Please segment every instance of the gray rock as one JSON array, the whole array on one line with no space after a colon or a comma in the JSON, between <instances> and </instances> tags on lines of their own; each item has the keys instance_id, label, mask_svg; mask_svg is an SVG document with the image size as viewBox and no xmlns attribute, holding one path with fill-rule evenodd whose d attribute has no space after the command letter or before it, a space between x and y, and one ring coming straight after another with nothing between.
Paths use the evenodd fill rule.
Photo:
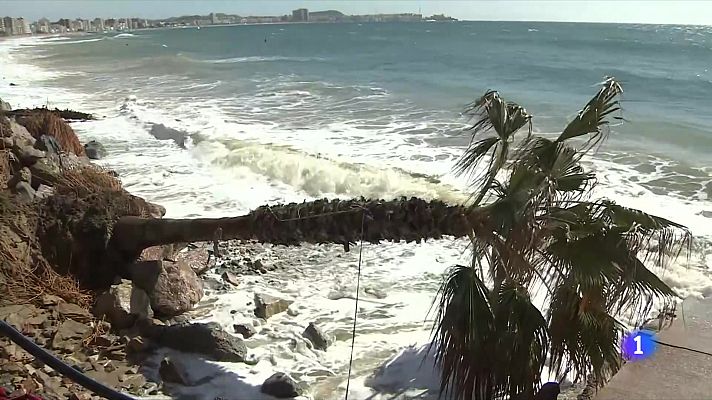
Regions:
<instances>
[{"instance_id":1,"label":"gray rock","mask_svg":"<svg viewBox=\"0 0 712 400\"><path fill-rule=\"evenodd\" d=\"M8 187L13 188L20 182L25 182L31 185L32 181L32 175L30 169L26 167L23 167L13 175L13 176L7 183Z\"/></svg>"},{"instance_id":2,"label":"gray rock","mask_svg":"<svg viewBox=\"0 0 712 400\"><path fill-rule=\"evenodd\" d=\"M180 148L185 148L188 133L184 132L171 128L167 127L162 124L154 124L150 130L150 134L159 140L173 140Z\"/></svg>"},{"instance_id":3,"label":"gray rock","mask_svg":"<svg viewBox=\"0 0 712 400\"><path fill-rule=\"evenodd\" d=\"M91 333L92 329L88 326L70 319L68 319L59 326L52 340L52 345L53 349L74 351L78 348L79 342Z\"/></svg>"},{"instance_id":4,"label":"gray rock","mask_svg":"<svg viewBox=\"0 0 712 400\"><path fill-rule=\"evenodd\" d=\"M46 153L42 151L30 146L24 146L17 143L16 141L12 149L13 153L17 156L20 162L25 166L29 166L34 165L38 161L46 157Z\"/></svg>"},{"instance_id":5,"label":"gray rock","mask_svg":"<svg viewBox=\"0 0 712 400\"><path fill-rule=\"evenodd\" d=\"M312 322L308 326L303 333L302 336L309 340L313 345L315 349L322 350L326 350L330 344L329 338Z\"/></svg>"},{"instance_id":6,"label":"gray rock","mask_svg":"<svg viewBox=\"0 0 712 400\"><path fill-rule=\"evenodd\" d=\"M120 300L113 292L106 292L97 297L95 304L92 311L95 317L99 319L103 319L109 322L114 330L120 330L130 328L135 323L135 316L133 316L124 308L123 308Z\"/></svg>"},{"instance_id":7,"label":"gray rock","mask_svg":"<svg viewBox=\"0 0 712 400\"><path fill-rule=\"evenodd\" d=\"M0 111L12 111L12 106L9 104L11 103L6 102L1 99L0 100Z\"/></svg>"},{"instance_id":8,"label":"gray rock","mask_svg":"<svg viewBox=\"0 0 712 400\"><path fill-rule=\"evenodd\" d=\"M152 290L146 290L150 298L151 306L155 314L168 317L179 315L192 309L197 302L203 297L203 287L202 282L193 270L184 262L173 262L165 260L162 263L162 269Z\"/></svg>"},{"instance_id":9,"label":"gray rock","mask_svg":"<svg viewBox=\"0 0 712 400\"><path fill-rule=\"evenodd\" d=\"M276 373L266 380L265 380L261 387L261 392L277 398L291 398L299 396L304 392L304 388L286 374L282 373Z\"/></svg>"},{"instance_id":10,"label":"gray rock","mask_svg":"<svg viewBox=\"0 0 712 400\"><path fill-rule=\"evenodd\" d=\"M201 354L223 362L242 362L246 359L247 353L247 349L242 339L231 335L226 332L216 323L207 323L209 324L195 323L197 324L177 325L164 327L159 337L154 339L159 345L186 352Z\"/></svg>"},{"instance_id":11,"label":"gray rock","mask_svg":"<svg viewBox=\"0 0 712 400\"><path fill-rule=\"evenodd\" d=\"M13 189L12 192L20 198L22 202L28 203L33 201L35 197L35 190L31 186L31 185L26 182L18 182Z\"/></svg>"},{"instance_id":12,"label":"gray rock","mask_svg":"<svg viewBox=\"0 0 712 400\"><path fill-rule=\"evenodd\" d=\"M234 332L240 334L245 339L247 339L253 336L257 333L255 328L250 325L244 324L234 324L233 326Z\"/></svg>"},{"instance_id":13,"label":"gray rock","mask_svg":"<svg viewBox=\"0 0 712 400\"><path fill-rule=\"evenodd\" d=\"M57 312L65 318L74 320L82 323L86 323L92 320L92 315L88 311L81 307L75 304L71 303L61 302L56 307Z\"/></svg>"},{"instance_id":14,"label":"gray rock","mask_svg":"<svg viewBox=\"0 0 712 400\"><path fill-rule=\"evenodd\" d=\"M272 316L287 310L292 301L282 299L266 294L256 294L254 295L255 307L255 316L266 319Z\"/></svg>"},{"instance_id":15,"label":"gray rock","mask_svg":"<svg viewBox=\"0 0 712 400\"><path fill-rule=\"evenodd\" d=\"M57 141L53 136L47 135L41 135L39 139L35 143L34 147L39 150L43 151L49 154L59 155L61 152L61 147Z\"/></svg>"},{"instance_id":16,"label":"gray rock","mask_svg":"<svg viewBox=\"0 0 712 400\"><path fill-rule=\"evenodd\" d=\"M221 276L224 281L234 286L239 286L240 281L239 280L238 276L233 273L229 271L225 271Z\"/></svg>"},{"instance_id":17,"label":"gray rock","mask_svg":"<svg viewBox=\"0 0 712 400\"><path fill-rule=\"evenodd\" d=\"M98 160L103 158L106 156L107 152L104 146L100 143L94 140L92 140L84 145L86 155L89 159Z\"/></svg>"},{"instance_id":18,"label":"gray rock","mask_svg":"<svg viewBox=\"0 0 712 400\"><path fill-rule=\"evenodd\" d=\"M35 143L35 139L29 132L25 127L17 123L14 119L10 119L10 126L12 131L12 135L15 140L15 143L19 145L32 147Z\"/></svg>"},{"instance_id":19,"label":"gray rock","mask_svg":"<svg viewBox=\"0 0 712 400\"><path fill-rule=\"evenodd\" d=\"M128 274L133 284L137 287L148 293L152 292L156 285L159 276L163 269L163 261L159 260L146 260L144 261L138 261L128 266Z\"/></svg>"},{"instance_id":20,"label":"gray rock","mask_svg":"<svg viewBox=\"0 0 712 400\"><path fill-rule=\"evenodd\" d=\"M35 192L37 198L42 199L50 197L55 194L54 193L54 188L51 187L43 184L40 184L36 190L36 194Z\"/></svg>"}]
</instances>

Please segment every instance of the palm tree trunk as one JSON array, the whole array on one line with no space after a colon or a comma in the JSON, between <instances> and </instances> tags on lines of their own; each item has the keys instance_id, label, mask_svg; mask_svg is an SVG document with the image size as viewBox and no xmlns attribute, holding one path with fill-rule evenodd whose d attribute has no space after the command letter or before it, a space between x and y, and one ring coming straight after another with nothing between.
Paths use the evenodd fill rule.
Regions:
<instances>
[{"instance_id":1,"label":"palm tree trunk","mask_svg":"<svg viewBox=\"0 0 712 400\"><path fill-rule=\"evenodd\" d=\"M467 219L470 210L463 206L450 206L440 201L427 201L416 198L387 201L358 199L352 200L319 200L304 203L261 207L244 216L229 218L203 219L147 219L136 217L123 217L115 224L111 246L125 254L137 254L147 247L180 242L188 242L239 239L286 245L297 245L303 242L312 243L343 243L346 247L361 240L363 217L363 240L372 243L383 241L420 241L429 238L437 239L444 235L459 237L466 236L470 228Z\"/></svg>"}]
</instances>

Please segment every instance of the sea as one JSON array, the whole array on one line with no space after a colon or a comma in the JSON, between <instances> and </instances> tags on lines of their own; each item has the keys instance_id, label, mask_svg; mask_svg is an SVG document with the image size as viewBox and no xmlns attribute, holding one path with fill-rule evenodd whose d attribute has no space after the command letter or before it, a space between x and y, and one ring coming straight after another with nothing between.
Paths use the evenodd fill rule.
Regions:
<instances>
[{"instance_id":1,"label":"sea","mask_svg":"<svg viewBox=\"0 0 712 400\"><path fill-rule=\"evenodd\" d=\"M583 161L596 175L599 184L592 193L687 225L695 237L690 253L665 267L653 267L681 296L712 297L712 26L508 22L455 22L449 23L297 24L251 25L155 30L75 36L32 37L0 41L0 97L16 107L67 107L101 116L99 120L72 124L82 141L98 140L109 152L100 163L118 172L127 190L167 207L167 218L239 216L261 205L329 198L416 196L455 203L467 201L470 189L468 180L451 172L470 140L463 108L491 88L532 113L535 134L548 135L559 133L594 94L607 75L617 78L623 85L622 105L625 121L611 125L606 141ZM361 287L351 374L348 378L359 252L336 245L258 246L251 258L289 266L279 272L248 278L228 293L209 293L200 305L196 320L217 322L231 332L234 323L254 324L259 333L246 341L255 365L202 362L188 355L173 355L192 365L194 379L215 375L200 386L185 389L184 398L260 398L259 385L274 372L287 372L308 388L306 398L343 399L348 381L351 399L438 398L438 376L424 356L432 326L431 306L444 273L451 265L466 263L470 256L466 241L445 239L426 243L363 245ZM251 313L255 291L293 299L290 311L260 322ZM301 335L308 322L314 322L335 341L326 352L313 350ZM190 137L185 146L155 137L158 131L183 132Z\"/></svg>"}]
</instances>

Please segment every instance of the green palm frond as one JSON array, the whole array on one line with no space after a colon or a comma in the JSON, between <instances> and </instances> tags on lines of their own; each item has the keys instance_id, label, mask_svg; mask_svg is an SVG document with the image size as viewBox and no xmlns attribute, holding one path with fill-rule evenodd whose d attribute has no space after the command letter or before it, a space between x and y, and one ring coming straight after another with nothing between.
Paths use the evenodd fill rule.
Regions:
<instances>
[{"instance_id":1,"label":"green palm frond","mask_svg":"<svg viewBox=\"0 0 712 400\"><path fill-rule=\"evenodd\" d=\"M531 302L526 289L511 281L504 282L495 292L491 292L477 275L473 267L455 266L441 287L438 297L439 304L434 331L435 340L428 351L435 351L435 363L441 370L441 393L458 400L481 400L502 399L524 394L531 398L540 384L539 380L549 346L546 321L540 312Z\"/></svg>"},{"instance_id":2,"label":"green palm frond","mask_svg":"<svg viewBox=\"0 0 712 400\"><path fill-rule=\"evenodd\" d=\"M567 371L575 371L575 380L581 380L591 373L595 375L598 382L604 382L607 375L618 370L621 361L618 346L618 338L624 327L604 310L594 306L588 306L589 302L580 295L571 282L563 282L556 290L551 302L548 314L549 325L548 330L551 342L550 351L550 369L558 376Z\"/></svg>"},{"instance_id":3,"label":"green palm frond","mask_svg":"<svg viewBox=\"0 0 712 400\"><path fill-rule=\"evenodd\" d=\"M607 117L613 113L620 110L620 102L616 99L623 91L621 86L613 77L607 77L599 91L586 105L578 114L576 118L570 122L556 141L561 142L573 138L583 136L589 134L593 134L592 141L597 141L603 132L602 128L609 124ZM620 117L613 117L619 120Z\"/></svg>"},{"instance_id":4,"label":"green palm frond","mask_svg":"<svg viewBox=\"0 0 712 400\"><path fill-rule=\"evenodd\" d=\"M488 158L488 164L485 171L481 171L481 177L473 179L473 185L481 187L473 196L475 205L480 203L489 189L497 174L504 166L508 159L510 145L516 133L525 125L529 124L528 138L531 134L531 117L524 108L515 103L509 103L503 100L497 91L489 91L478 100L466 107L465 114L471 117L472 125L469 129L472 133L471 142L453 169L459 175L467 174L474 175L484 159ZM494 132L494 135L475 141L476 136L482 132Z\"/></svg>"},{"instance_id":5,"label":"green palm frond","mask_svg":"<svg viewBox=\"0 0 712 400\"><path fill-rule=\"evenodd\" d=\"M434 339L429 350L435 352L435 363L441 370L441 392L457 400L479 400L492 399L499 385L495 372L493 362L497 356L493 348L496 339L495 334L494 317L489 302L489 290L479 278L474 268L455 265L439 290L436 320L433 330Z\"/></svg>"}]
</instances>

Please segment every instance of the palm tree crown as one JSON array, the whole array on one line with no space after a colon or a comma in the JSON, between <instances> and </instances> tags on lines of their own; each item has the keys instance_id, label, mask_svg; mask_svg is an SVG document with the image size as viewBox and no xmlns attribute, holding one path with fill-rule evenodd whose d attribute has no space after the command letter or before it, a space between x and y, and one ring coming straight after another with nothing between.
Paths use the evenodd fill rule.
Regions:
<instances>
[{"instance_id":1,"label":"palm tree crown","mask_svg":"<svg viewBox=\"0 0 712 400\"><path fill-rule=\"evenodd\" d=\"M605 137L610 119L619 119L621 86L614 78L607 78L597 93L555 140L531 134L532 116L521 106L504 100L497 91L489 91L465 110L472 119L472 140L456 168L456 172L472 176L473 206L469 220L473 259L471 265L453 267L438 292L436 321L431 349L442 372L440 392L457 399L533 398L548 357L550 371L558 376L572 370L577 380L591 374L601 383L603 377L620 367L618 341L624 327L614 316L625 314L638 319L645 317L655 301L669 302L675 300L676 293L645 266L646 261L664 265L667 257L676 257L691 237L686 228L668 220L618 205L609 200L590 198L596 175L582 168L581 158ZM540 292L543 298L541 309L533 304L532 297Z\"/></svg>"}]
</instances>

